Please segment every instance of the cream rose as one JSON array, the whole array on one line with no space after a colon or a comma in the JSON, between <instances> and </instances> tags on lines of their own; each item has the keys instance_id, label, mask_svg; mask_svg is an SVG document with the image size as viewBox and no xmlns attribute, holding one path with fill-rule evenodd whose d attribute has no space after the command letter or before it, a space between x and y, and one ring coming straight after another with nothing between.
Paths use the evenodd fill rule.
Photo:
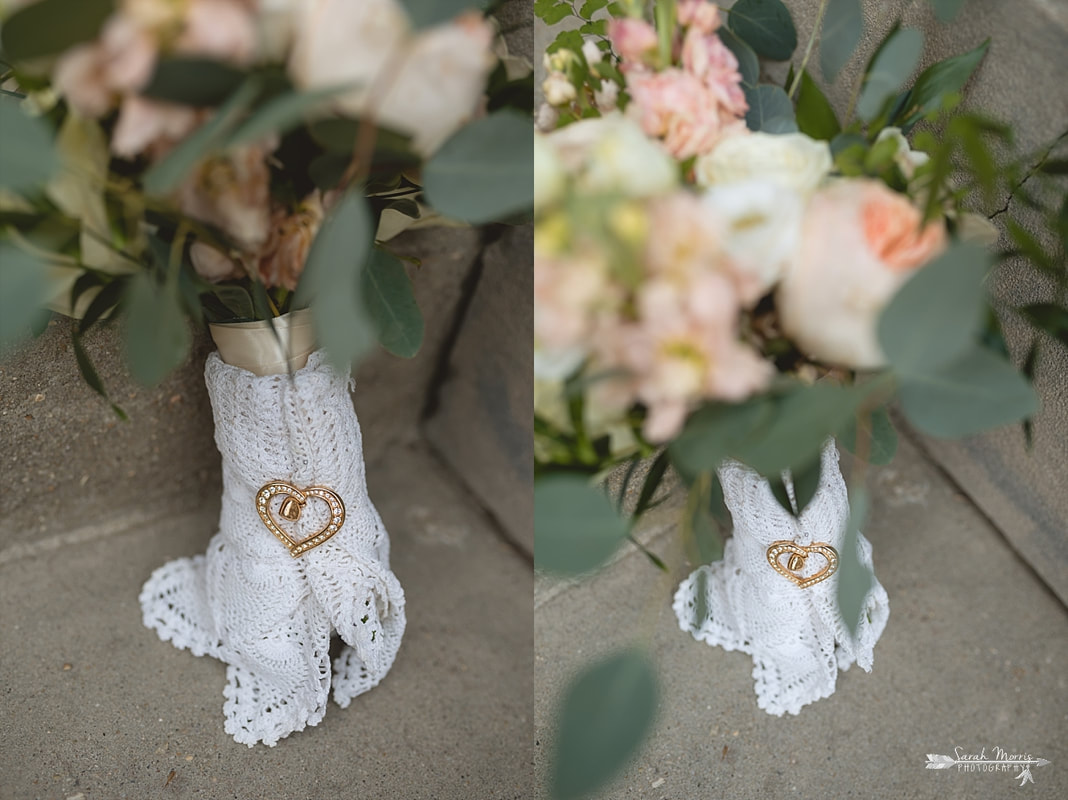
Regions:
<instances>
[{"instance_id":1,"label":"cream rose","mask_svg":"<svg viewBox=\"0 0 1068 800\"><path fill-rule=\"evenodd\" d=\"M904 196L894 192L877 180L840 180L812 196L803 219L800 246L775 295L783 331L808 355L828 363L859 369L875 369L886 364L877 340L876 326L881 311L910 275L944 248L947 236L941 221L923 226L921 212Z\"/></svg>"},{"instance_id":2,"label":"cream rose","mask_svg":"<svg viewBox=\"0 0 1068 800\"><path fill-rule=\"evenodd\" d=\"M814 192L834 166L828 144L798 133L776 135L758 132L747 135L732 136L723 140L708 154L698 159L695 165L695 175L698 184L706 187L752 179L770 180L790 188L805 196Z\"/></svg>"},{"instance_id":3,"label":"cream rose","mask_svg":"<svg viewBox=\"0 0 1068 800\"><path fill-rule=\"evenodd\" d=\"M534 208L536 212L557 200L562 193L565 181L564 173L554 150L543 134L536 132L534 139L534 153L533 157L534 175Z\"/></svg>"}]
</instances>

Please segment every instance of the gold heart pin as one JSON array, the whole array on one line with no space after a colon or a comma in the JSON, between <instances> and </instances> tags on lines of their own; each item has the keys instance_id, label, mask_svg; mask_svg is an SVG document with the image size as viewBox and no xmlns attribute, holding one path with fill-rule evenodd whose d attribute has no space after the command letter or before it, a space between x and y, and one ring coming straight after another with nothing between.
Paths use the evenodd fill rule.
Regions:
<instances>
[{"instance_id":1,"label":"gold heart pin","mask_svg":"<svg viewBox=\"0 0 1068 800\"><path fill-rule=\"evenodd\" d=\"M286 547L295 558L327 541L341 529L345 519L345 507L339 496L328 488L316 486L299 489L286 482L276 481L262 486L256 496L256 509L263 523ZM310 497L326 502L330 510L327 520L319 530L302 539L294 539L281 528L271 509L272 500L279 495L285 496L277 512L281 517L290 522L298 521Z\"/></svg>"},{"instance_id":2,"label":"gold heart pin","mask_svg":"<svg viewBox=\"0 0 1068 800\"><path fill-rule=\"evenodd\" d=\"M790 541L776 541L767 550L767 560L776 571L803 589L808 588L825 580L835 573L838 567L839 559L837 551L829 544L820 542L807 546L798 545ZM813 554L821 555L827 562L823 569L806 577L803 574L807 558ZM783 555L789 555L786 565L781 561Z\"/></svg>"}]
</instances>

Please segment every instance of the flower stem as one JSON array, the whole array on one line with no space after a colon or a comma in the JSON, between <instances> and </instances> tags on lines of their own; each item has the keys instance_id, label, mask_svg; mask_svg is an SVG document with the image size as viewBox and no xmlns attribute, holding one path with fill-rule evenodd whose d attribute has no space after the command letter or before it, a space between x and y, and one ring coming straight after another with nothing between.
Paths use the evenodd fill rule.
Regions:
<instances>
[{"instance_id":1,"label":"flower stem","mask_svg":"<svg viewBox=\"0 0 1068 800\"><path fill-rule=\"evenodd\" d=\"M822 23L826 10L828 0L821 0L813 30L808 41L804 55L799 68L795 74L794 79L788 91L788 97L793 100L802 78L810 58L814 44L821 31Z\"/></svg>"}]
</instances>

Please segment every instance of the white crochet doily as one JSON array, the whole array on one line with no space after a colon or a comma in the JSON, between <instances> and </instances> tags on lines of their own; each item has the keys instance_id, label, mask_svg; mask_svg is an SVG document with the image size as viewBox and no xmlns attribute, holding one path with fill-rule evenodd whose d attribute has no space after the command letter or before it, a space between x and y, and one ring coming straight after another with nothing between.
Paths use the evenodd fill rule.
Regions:
<instances>
[{"instance_id":1,"label":"white crochet doily","mask_svg":"<svg viewBox=\"0 0 1068 800\"><path fill-rule=\"evenodd\" d=\"M830 440L822 450L820 483L812 500L797 519L784 509L775 498L767 480L738 462L728 461L719 470L725 501L733 519L733 536L725 542L723 560L698 568L680 585L672 605L681 628L708 644L751 654L758 706L773 715L797 714L803 706L834 693L838 669L845 670L854 662L866 671L871 671L874 646L885 627L889 610L886 592L876 579L865 600L855 636L840 615L837 601L838 573L804 589L776 571L768 562L767 551L774 542L789 541L801 546L824 542L841 552L849 515L849 502L834 443ZM815 554L806 559L801 578L816 574L827 562ZM858 535L858 559L871 569L871 546L863 535ZM784 477L792 502L795 496L788 475Z\"/></svg>"},{"instance_id":2,"label":"white crochet doily","mask_svg":"<svg viewBox=\"0 0 1068 800\"><path fill-rule=\"evenodd\" d=\"M219 529L203 555L175 560L154 571L139 596L145 625L156 630L161 639L200 656L208 655L228 663L224 709L226 730L240 743L274 745L279 739L322 720L332 682L335 700L341 707L380 682L393 664L405 627L404 593L389 566L389 536L367 493L360 431L345 377L330 368L319 351L292 378L286 374L257 377L244 369L227 365L213 352L204 369L216 425L215 438L223 460L223 495ZM298 488L325 486L341 497L347 514L336 535L297 558L263 525L256 508L256 492L269 481L284 481ZM326 525L328 505L311 498L299 520L287 524L293 538L303 539ZM334 630L346 644L331 670L328 648ZM276 520L283 497L272 498Z\"/></svg>"}]
</instances>

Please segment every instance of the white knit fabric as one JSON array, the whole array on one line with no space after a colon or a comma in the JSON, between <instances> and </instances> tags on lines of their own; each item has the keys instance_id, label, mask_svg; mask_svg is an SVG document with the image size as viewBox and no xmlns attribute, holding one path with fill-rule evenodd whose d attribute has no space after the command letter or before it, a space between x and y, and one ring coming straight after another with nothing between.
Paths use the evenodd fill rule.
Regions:
<instances>
[{"instance_id":1,"label":"white knit fabric","mask_svg":"<svg viewBox=\"0 0 1068 800\"><path fill-rule=\"evenodd\" d=\"M178 559L156 570L144 586L140 598L145 625L156 630L161 639L200 656L209 655L228 664L224 709L226 731L250 747L260 741L271 746L290 733L318 723L324 715L332 677L335 701L343 707L382 680L394 661L405 627L404 593L389 566L389 536L367 493L360 431L345 377L330 368L319 351L291 378L286 374L257 377L244 369L227 365L213 352L204 369L216 423L215 439L223 460L223 492L220 524L204 555ZM333 537L297 558L264 526L256 510L256 492L269 481L285 481L300 489L320 485L337 492L347 509L344 524ZM298 521L282 524L298 540L315 533L328 517L328 505L311 497ZM328 655L333 630L346 644L331 669ZM275 496L272 502L275 520L284 497Z\"/></svg>"},{"instance_id":2,"label":"white knit fabric","mask_svg":"<svg viewBox=\"0 0 1068 800\"><path fill-rule=\"evenodd\" d=\"M831 544L841 556L849 514L849 502L834 443L829 441L822 452L820 481L813 499L797 519L779 505L767 481L740 463L728 460L719 470L725 501L733 520L733 536L725 542L723 560L696 569L678 588L673 607L681 628L709 644L751 654L758 706L773 715L797 714L803 706L834 693L838 669L845 670L854 662L866 671L871 671L874 647L885 626L889 612L887 594L877 579L865 599L859 627L854 636L839 613L837 601L838 573L804 590L773 569L766 552L774 542L787 540L803 546L821 542ZM801 577L813 576L827 564L823 557L813 554L806 559ZM863 535L858 535L858 559L871 569L871 546ZM789 475L783 475L792 501L794 497Z\"/></svg>"}]
</instances>

